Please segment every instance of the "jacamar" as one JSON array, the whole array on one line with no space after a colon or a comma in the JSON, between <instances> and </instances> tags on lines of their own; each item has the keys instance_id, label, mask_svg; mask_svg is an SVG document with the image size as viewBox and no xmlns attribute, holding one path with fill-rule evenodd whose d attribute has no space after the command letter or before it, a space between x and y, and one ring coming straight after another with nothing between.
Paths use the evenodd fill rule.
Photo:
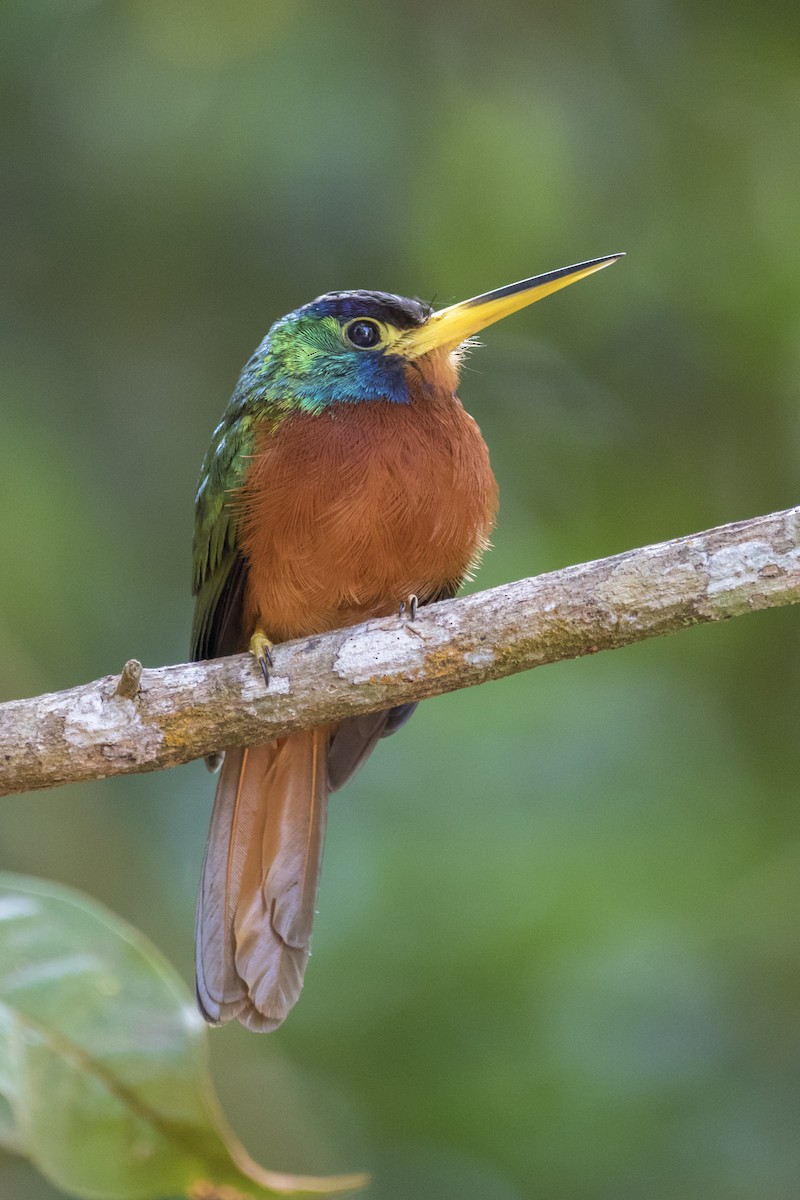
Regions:
<instances>
[{"instance_id":1,"label":"jacamar","mask_svg":"<svg viewBox=\"0 0 800 1200\"><path fill-rule=\"evenodd\" d=\"M193 566L196 604L191 653L196 661L251 649L268 682L271 644L338 628L453 596L486 549L497 509L497 487L481 432L456 397L459 369L471 336L498 320L606 266L620 256L612 255L527 279L435 312L421 301L373 291L332 291L277 321L245 366L204 461L197 495ZM259 746L226 751L218 784L199 895L196 934L197 991L202 1014L213 1024L237 1018L252 1030L266 1031L279 1026L299 996L309 954L329 794L341 787L368 757L378 740L398 730L416 706L406 705L293 733Z\"/></svg>"}]
</instances>

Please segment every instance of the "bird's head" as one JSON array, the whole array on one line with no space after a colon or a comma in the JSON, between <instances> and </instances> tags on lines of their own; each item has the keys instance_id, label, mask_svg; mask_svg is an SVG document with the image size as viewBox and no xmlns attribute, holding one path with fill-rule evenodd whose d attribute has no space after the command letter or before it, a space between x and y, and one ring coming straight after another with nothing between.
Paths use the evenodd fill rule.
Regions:
<instances>
[{"instance_id":1,"label":"bird's head","mask_svg":"<svg viewBox=\"0 0 800 1200\"><path fill-rule=\"evenodd\" d=\"M606 266L621 256L617 253L514 283L437 311L418 300L380 292L364 291L332 292L322 296L276 322L244 370L237 392L251 402L260 400L283 411L321 412L332 404L379 401L401 404L409 402L410 388L455 388L460 357L470 338L498 320Z\"/></svg>"}]
</instances>

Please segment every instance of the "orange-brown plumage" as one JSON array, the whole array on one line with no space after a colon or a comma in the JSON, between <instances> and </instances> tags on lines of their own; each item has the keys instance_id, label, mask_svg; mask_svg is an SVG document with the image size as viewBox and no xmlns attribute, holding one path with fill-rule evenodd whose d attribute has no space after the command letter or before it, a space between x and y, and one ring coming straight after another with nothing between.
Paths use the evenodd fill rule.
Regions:
<instances>
[{"instance_id":1,"label":"orange-brown plumage","mask_svg":"<svg viewBox=\"0 0 800 1200\"><path fill-rule=\"evenodd\" d=\"M424 602L454 592L486 547L497 507L497 488L481 433L456 396L457 364L451 353L434 352L427 377L408 366L408 403L337 404L320 413L294 412L280 420L255 423L250 459L243 482L231 503L238 521L238 542L247 565L240 625L243 643L259 628L275 643L394 613L412 593ZM388 712L323 729L299 732L261 747L228 753L218 787L198 907L198 995L203 1013L214 1022L236 1017L258 1032L276 1028L298 997L308 958L329 791L347 780L387 729Z\"/></svg>"},{"instance_id":2,"label":"orange-brown plumage","mask_svg":"<svg viewBox=\"0 0 800 1200\"><path fill-rule=\"evenodd\" d=\"M373 616L391 614L410 593L426 600L446 588L455 590L487 545L497 506L497 488L481 432L455 395L455 369L450 365L449 386L429 391L410 367L409 404L344 404L320 414L297 413L287 417L274 433L268 427L256 433L254 458L241 493L241 543L249 565L244 601L244 631L261 626L274 642L349 625Z\"/></svg>"}]
</instances>

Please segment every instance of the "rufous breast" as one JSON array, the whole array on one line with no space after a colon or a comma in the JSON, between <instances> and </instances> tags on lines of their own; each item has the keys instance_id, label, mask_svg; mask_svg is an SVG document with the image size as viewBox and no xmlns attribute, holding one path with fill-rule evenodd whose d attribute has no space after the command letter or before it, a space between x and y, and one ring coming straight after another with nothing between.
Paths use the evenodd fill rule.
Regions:
<instances>
[{"instance_id":1,"label":"rufous breast","mask_svg":"<svg viewBox=\"0 0 800 1200\"><path fill-rule=\"evenodd\" d=\"M391 614L412 593L422 602L445 588L455 589L486 548L497 510L497 487L480 430L450 389L412 391L408 405L377 401L335 404L316 414L296 412L258 434L253 463L240 497L243 509L241 545L249 564L243 627L248 636L258 625L276 642L355 623L368 617Z\"/></svg>"}]
</instances>

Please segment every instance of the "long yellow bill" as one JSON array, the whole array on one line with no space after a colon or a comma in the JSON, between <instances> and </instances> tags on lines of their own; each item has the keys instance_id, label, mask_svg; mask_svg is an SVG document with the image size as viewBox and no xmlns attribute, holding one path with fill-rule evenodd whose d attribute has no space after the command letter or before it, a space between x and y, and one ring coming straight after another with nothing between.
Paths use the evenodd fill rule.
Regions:
<instances>
[{"instance_id":1,"label":"long yellow bill","mask_svg":"<svg viewBox=\"0 0 800 1200\"><path fill-rule=\"evenodd\" d=\"M402 340L402 352L408 359L416 358L436 348L454 348L471 336L497 321L611 264L624 255L614 254L557 270L502 287L448 307L433 314L425 324L404 334Z\"/></svg>"}]
</instances>

